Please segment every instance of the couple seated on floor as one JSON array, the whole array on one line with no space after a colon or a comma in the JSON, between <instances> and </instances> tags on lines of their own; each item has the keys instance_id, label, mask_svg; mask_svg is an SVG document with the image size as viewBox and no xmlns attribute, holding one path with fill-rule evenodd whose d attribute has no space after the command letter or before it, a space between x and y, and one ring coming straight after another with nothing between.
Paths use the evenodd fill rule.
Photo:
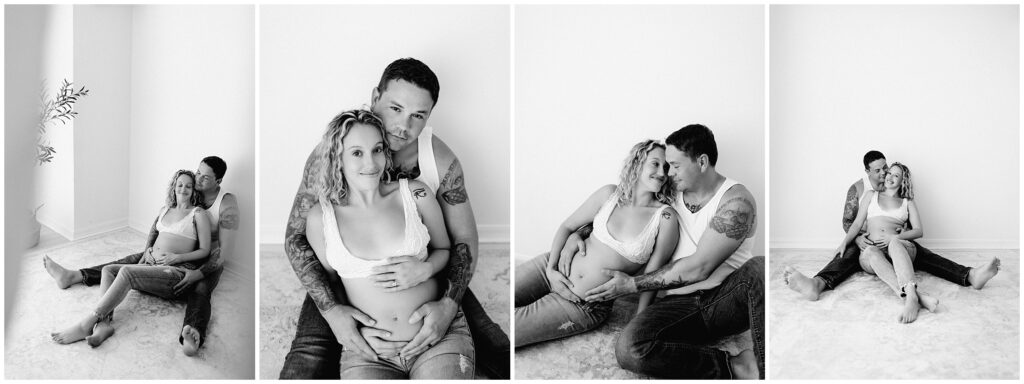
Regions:
<instances>
[{"instance_id":1,"label":"couple seated on floor","mask_svg":"<svg viewBox=\"0 0 1024 384\"><path fill-rule=\"evenodd\" d=\"M946 259L923 247L913 240L923 237L923 230L915 201L910 169L905 165L897 162L889 166L883 154L877 151L869 151L864 155L863 162L867 175L849 188L844 209L843 226L846 235L834 252L832 261L813 278L809 278L787 265L784 272L784 280L789 287L811 301L817 300L823 290L832 289L859 269L877 276L904 300L903 306L896 318L901 323L915 322L922 307L934 313L939 302L936 298L918 290L915 275L915 267L956 284L981 289L999 270L999 258L994 258L980 267L968 268Z\"/></svg>"},{"instance_id":2,"label":"couple seated on floor","mask_svg":"<svg viewBox=\"0 0 1024 384\"><path fill-rule=\"evenodd\" d=\"M219 281L222 270L221 253L229 254L238 227L239 213L236 197L220 188L226 168L225 162L215 155L203 159L195 173L184 169L175 172L168 187L165 204L152 224L145 250L112 262L78 270L66 269L45 255L43 259L45 268L61 289L80 283L90 286L100 283L101 297L94 310L65 330L50 334L54 341L65 344L86 340L90 346L97 347L114 334L113 312L132 289L169 299L187 298L185 319L179 334L179 341L186 355L193 356L204 343L211 312L211 295Z\"/></svg>"},{"instance_id":3,"label":"couple seated on floor","mask_svg":"<svg viewBox=\"0 0 1024 384\"><path fill-rule=\"evenodd\" d=\"M706 126L694 124L680 129L668 136L664 144L650 139L634 145L626 159L617 185L606 185L597 190L558 227L550 250L515 268L515 346L520 347L584 333L599 326L609 317L616 297L640 291L637 313L618 337L614 350L620 367L652 376L670 378L764 378L764 258L751 255L757 223L755 200L745 186L716 172L718 152L713 133ZM755 348L733 355L707 346L710 342L751 329ZM664 298L655 300L659 290L666 290Z\"/></svg>"}]
</instances>

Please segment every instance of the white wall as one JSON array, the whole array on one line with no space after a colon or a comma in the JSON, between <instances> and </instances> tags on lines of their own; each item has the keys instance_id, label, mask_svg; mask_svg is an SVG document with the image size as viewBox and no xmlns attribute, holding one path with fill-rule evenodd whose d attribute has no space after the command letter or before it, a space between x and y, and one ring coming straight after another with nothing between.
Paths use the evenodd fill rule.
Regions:
<instances>
[{"instance_id":1,"label":"white wall","mask_svg":"<svg viewBox=\"0 0 1024 384\"><path fill-rule=\"evenodd\" d=\"M1017 6L771 6L771 42L771 247L833 248L842 237L841 212L846 190L853 181L864 176L861 158L871 148L882 151L890 162L902 161L910 167L925 232L922 244L939 248L1019 248L1019 23Z\"/></svg>"},{"instance_id":2,"label":"white wall","mask_svg":"<svg viewBox=\"0 0 1024 384\"><path fill-rule=\"evenodd\" d=\"M130 129L131 95L131 58L132 6L92 5L74 5L74 74L76 89L83 86L91 91L75 105L80 116L74 121L74 175L76 180L74 194L74 237L79 238L123 227L128 224L128 147Z\"/></svg>"},{"instance_id":3,"label":"white wall","mask_svg":"<svg viewBox=\"0 0 1024 384\"><path fill-rule=\"evenodd\" d=\"M226 269L238 271L247 278L253 278L255 270L254 145L255 14L253 6L135 6L133 16L131 92L132 96L129 180L129 214L131 227L147 232L164 201L167 186L174 172L180 169L195 170L202 158L208 155L219 155L229 166L222 186L238 196L242 218L235 254L226 255Z\"/></svg>"},{"instance_id":4,"label":"white wall","mask_svg":"<svg viewBox=\"0 0 1024 384\"><path fill-rule=\"evenodd\" d=\"M509 95L509 7L502 6L269 6L260 7L261 71L260 75L261 163L261 242L282 244L288 216L307 156L319 140L330 119L341 111L368 105L371 93L386 66L397 58L414 57L426 63L437 74L441 87L440 97L428 123L459 157L462 164L482 241L508 241L510 216L509 209L510 128Z\"/></svg>"},{"instance_id":5,"label":"white wall","mask_svg":"<svg viewBox=\"0 0 1024 384\"><path fill-rule=\"evenodd\" d=\"M74 134L75 121L64 124L52 121L47 128L46 141L57 150L53 160L38 167L36 185L38 193L32 208L44 204L38 215L38 220L66 238L74 238L75 219ZM74 82L73 5L53 5L46 6L47 18L45 25L43 47L43 67L42 74L48 97L52 98L64 79Z\"/></svg>"},{"instance_id":6,"label":"white wall","mask_svg":"<svg viewBox=\"0 0 1024 384\"><path fill-rule=\"evenodd\" d=\"M764 190L764 7L754 6L521 6L516 8L515 248L516 255L533 255L549 250L554 229L599 186L617 182L622 163L633 144L647 138L663 140L668 134L690 123L703 123L714 131L719 150L718 171L747 185L758 204L758 218L762 217L766 204ZM764 254L764 220L759 219L754 253Z\"/></svg>"}]
</instances>

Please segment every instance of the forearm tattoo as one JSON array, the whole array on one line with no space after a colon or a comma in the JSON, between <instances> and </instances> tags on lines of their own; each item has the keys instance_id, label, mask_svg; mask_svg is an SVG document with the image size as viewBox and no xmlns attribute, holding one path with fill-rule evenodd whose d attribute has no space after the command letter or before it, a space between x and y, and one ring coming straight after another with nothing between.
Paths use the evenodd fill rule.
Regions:
<instances>
[{"instance_id":1,"label":"forearm tattoo","mask_svg":"<svg viewBox=\"0 0 1024 384\"><path fill-rule=\"evenodd\" d=\"M467 202L468 198L467 192L465 188L462 169L458 159L456 157L453 161L441 182L439 189L444 200L448 204L453 206Z\"/></svg>"},{"instance_id":2,"label":"forearm tattoo","mask_svg":"<svg viewBox=\"0 0 1024 384\"><path fill-rule=\"evenodd\" d=\"M206 262L198 270L202 272L203 276L207 276L215 271L220 265L221 248L218 246L212 250Z\"/></svg>"},{"instance_id":3,"label":"forearm tattoo","mask_svg":"<svg viewBox=\"0 0 1024 384\"><path fill-rule=\"evenodd\" d=\"M848 232L850 227L855 220L858 212L859 201L855 185L849 188L844 206L844 209L842 223L844 232Z\"/></svg>"},{"instance_id":4,"label":"forearm tattoo","mask_svg":"<svg viewBox=\"0 0 1024 384\"><path fill-rule=\"evenodd\" d=\"M318 260L305 235L306 219L311 208L316 202L316 197L307 192L312 184L313 170L317 168L316 156L310 156L306 164L303 177L303 183L294 200L286 231L285 247L287 256L292 267L304 287L320 311L325 311L339 304L329 284L330 280L327 272Z\"/></svg>"},{"instance_id":5,"label":"forearm tattoo","mask_svg":"<svg viewBox=\"0 0 1024 384\"><path fill-rule=\"evenodd\" d=\"M156 229L157 221L161 217L157 216L153 223L149 232L146 244L146 249L150 248L154 245L156 240L159 235L159 231Z\"/></svg>"},{"instance_id":6,"label":"forearm tattoo","mask_svg":"<svg viewBox=\"0 0 1024 384\"><path fill-rule=\"evenodd\" d=\"M466 243L457 243L454 248L448 263L444 269L447 280L448 286L443 296L453 299L457 303L461 303L462 297L468 286L471 277L472 259L470 248Z\"/></svg>"},{"instance_id":7,"label":"forearm tattoo","mask_svg":"<svg viewBox=\"0 0 1024 384\"><path fill-rule=\"evenodd\" d=\"M710 223L710 227L716 231L725 235L730 239L739 240L753 236L756 230L756 210L752 202L747 197L735 197L719 205L720 206Z\"/></svg>"},{"instance_id":8,"label":"forearm tattoo","mask_svg":"<svg viewBox=\"0 0 1024 384\"><path fill-rule=\"evenodd\" d=\"M679 276L674 279L667 278L672 272L673 266L675 262L665 265L653 272L635 277L634 280L638 291L647 291L673 289L696 283L692 281L684 280L682 276Z\"/></svg>"}]
</instances>

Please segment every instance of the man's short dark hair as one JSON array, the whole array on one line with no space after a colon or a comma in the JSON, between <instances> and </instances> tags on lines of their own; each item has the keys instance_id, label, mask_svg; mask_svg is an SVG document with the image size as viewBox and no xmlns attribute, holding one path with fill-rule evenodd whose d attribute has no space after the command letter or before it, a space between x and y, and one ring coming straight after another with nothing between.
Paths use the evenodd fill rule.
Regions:
<instances>
[{"instance_id":1,"label":"man's short dark hair","mask_svg":"<svg viewBox=\"0 0 1024 384\"><path fill-rule=\"evenodd\" d=\"M201 163L203 163L210 167L213 170L216 180L222 180L226 172L226 163L222 159L217 156L209 156L202 159Z\"/></svg>"},{"instance_id":2,"label":"man's short dark hair","mask_svg":"<svg viewBox=\"0 0 1024 384\"><path fill-rule=\"evenodd\" d=\"M716 165L718 156L717 147L713 133L710 129L703 125L699 124L690 124L670 134L666 139L666 144L670 145L681 151L691 159L695 160L702 154L706 154L712 167Z\"/></svg>"},{"instance_id":3,"label":"man's short dark hair","mask_svg":"<svg viewBox=\"0 0 1024 384\"><path fill-rule=\"evenodd\" d=\"M869 169L869 164L879 159L885 159L885 156L880 152L876 150L871 150L866 153L863 158L863 162L865 170Z\"/></svg>"},{"instance_id":4,"label":"man's short dark hair","mask_svg":"<svg viewBox=\"0 0 1024 384\"><path fill-rule=\"evenodd\" d=\"M393 61L386 67L377 86L377 90L382 93L387 89L388 83L392 80L402 80L407 81L429 92L432 98L433 105L436 105L439 95L440 86L437 78L434 72L424 63L414 58L404 58Z\"/></svg>"}]
</instances>

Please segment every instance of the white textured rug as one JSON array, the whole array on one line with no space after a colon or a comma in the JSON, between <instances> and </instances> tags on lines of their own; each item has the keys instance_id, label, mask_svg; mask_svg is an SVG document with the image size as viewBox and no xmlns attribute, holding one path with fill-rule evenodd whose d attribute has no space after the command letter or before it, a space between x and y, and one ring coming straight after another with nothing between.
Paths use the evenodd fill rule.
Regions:
<instances>
[{"instance_id":1,"label":"white textured rug","mask_svg":"<svg viewBox=\"0 0 1024 384\"><path fill-rule=\"evenodd\" d=\"M966 266L978 265L994 257L1000 257L1002 269L981 291L957 285L923 272L917 273L921 290L940 299L939 313L922 312L916 323L897 324L896 317L902 302L882 281L860 271L834 290L824 293L817 302L804 301L783 282L783 268L789 264L810 278L830 261L827 250L772 250L769 260L769 379L1019 379L1019 254L1018 250L978 251L936 251L941 255Z\"/></svg>"},{"instance_id":2,"label":"white textured rug","mask_svg":"<svg viewBox=\"0 0 1024 384\"><path fill-rule=\"evenodd\" d=\"M5 375L7 379L249 379L254 377L254 282L225 271L212 298L213 312L206 343L197 357L187 357L181 352L178 337L184 314L185 301L174 302L133 291L114 312L115 334L98 348L92 349L84 342L61 346L50 339L51 332L65 329L91 311L101 295L98 286L89 287L79 284L65 290L58 288L43 267L42 257L45 253L68 269L88 267L136 252L145 246L145 235L132 230L124 229L85 239L27 255L22 265L18 291L13 296L20 299L6 316Z\"/></svg>"},{"instance_id":3,"label":"white textured rug","mask_svg":"<svg viewBox=\"0 0 1024 384\"><path fill-rule=\"evenodd\" d=\"M259 379L264 380L277 380L295 333L298 317L305 294L305 290L289 264L282 245L261 245L260 251L260 356ZM509 297L509 249L507 244L480 244L480 255L470 287L492 320L497 323L508 335L510 318L509 311L510 304Z\"/></svg>"}]
</instances>

